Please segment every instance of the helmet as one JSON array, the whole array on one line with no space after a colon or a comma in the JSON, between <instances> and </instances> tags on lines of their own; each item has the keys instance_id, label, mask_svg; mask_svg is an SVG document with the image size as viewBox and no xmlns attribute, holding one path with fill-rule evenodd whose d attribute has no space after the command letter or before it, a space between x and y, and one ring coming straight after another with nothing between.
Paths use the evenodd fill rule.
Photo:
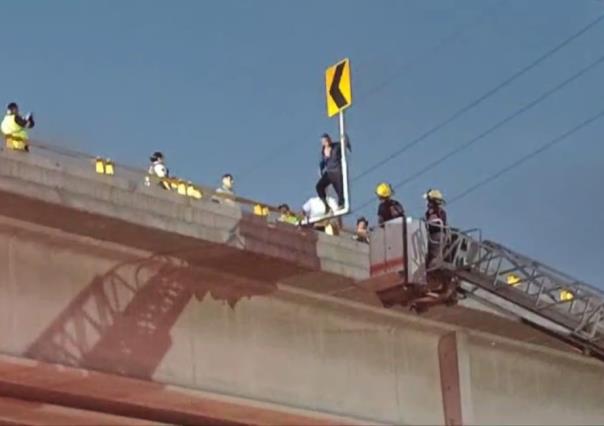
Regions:
<instances>
[{"instance_id":1,"label":"helmet","mask_svg":"<svg viewBox=\"0 0 604 426\"><path fill-rule=\"evenodd\" d=\"M424 199L425 199L429 201L433 201L441 203L445 202L442 192L436 189L429 189L424 195Z\"/></svg>"},{"instance_id":2,"label":"helmet","mask_svg":"<svg viewBox=\"0 0 604 426\"><path fill-rule=\"evenodd\" d=\"M7 110L13 112L18 110L18 106L17 103L13 102L12 102L7 105Z\"/></svg>"},{"instance_id":3,"label":"helmet","mask_svg":"<svg viewBox=\"0 0 604 426\"><path fill-rule=\"evenodd\" d=\"M394 192L390 184L383 182L379 184L378 184L375 191L378 197L383 198L387 198L391 197Z\"/></svg>"},{"instance_id":4,"label":"helmet","mask_svg":"<svg viewBox=\"0 0 604 426\"><path fill-rule=\"evenodd\" d=\"M153 162L155 162L159 160L164 158L162 153L160 152L154 152L150 157L150 161Z\"/></svg>"}]
</instances>

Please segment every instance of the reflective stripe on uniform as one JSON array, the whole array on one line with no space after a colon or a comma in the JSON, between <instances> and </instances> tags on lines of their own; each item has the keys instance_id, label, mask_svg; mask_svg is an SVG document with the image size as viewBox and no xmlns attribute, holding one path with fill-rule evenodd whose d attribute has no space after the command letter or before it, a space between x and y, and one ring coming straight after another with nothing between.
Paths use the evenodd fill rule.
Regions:
<instances>
[{"instance_id":1,"label":"reflective stripe on uniform","mask_svg":"<svg viewBox=\"0 0 604 426\"><path fill-rule=\"evenodd\" d=\"M12 139L17 139L22 141L26 141L28 139L28 135L26 130L16 122L14 114L6 114L1 124L1 130L4 135Z\"/></svg>"}]
</instances>

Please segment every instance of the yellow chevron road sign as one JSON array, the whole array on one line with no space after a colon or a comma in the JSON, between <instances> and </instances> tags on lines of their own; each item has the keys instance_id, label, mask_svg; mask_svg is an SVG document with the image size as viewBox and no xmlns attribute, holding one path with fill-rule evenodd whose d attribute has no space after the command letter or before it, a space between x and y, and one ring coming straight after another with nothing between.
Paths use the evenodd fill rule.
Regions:
<instances>
[{"instance_id":1,"label":"yellow chevron road sign","mask_svg":"<svg viewBox=\"0 0 604 426\"><path fill-rule=\"evenodd\" d=\"M328 117L332 117L350 106L352 102L350 67L350 60L347 58L328 68L325 73L326 89L327 111Z\"/></svg>"}]
</instances>

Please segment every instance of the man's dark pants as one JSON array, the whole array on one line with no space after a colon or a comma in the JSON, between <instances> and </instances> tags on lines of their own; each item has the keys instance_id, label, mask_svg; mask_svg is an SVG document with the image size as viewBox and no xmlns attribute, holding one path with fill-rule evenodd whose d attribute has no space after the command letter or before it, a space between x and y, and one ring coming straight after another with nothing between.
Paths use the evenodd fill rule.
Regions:
<instances>
[{"instance_id":1,"label":"man's dark pants","mask_svg":"<svg viewBox=\"0 0 604 426\"><path fill-rule=\"evenodd\" d=\"M332 185L337 195L338 203L339 208L344 206L343 179L341 170L335 170L333 171L328 171L324 172L319 180L316 185L316 190L318 195L329 209L326 201L327 197L326 191L328 186Z\"/></svg>"}]
</instances>

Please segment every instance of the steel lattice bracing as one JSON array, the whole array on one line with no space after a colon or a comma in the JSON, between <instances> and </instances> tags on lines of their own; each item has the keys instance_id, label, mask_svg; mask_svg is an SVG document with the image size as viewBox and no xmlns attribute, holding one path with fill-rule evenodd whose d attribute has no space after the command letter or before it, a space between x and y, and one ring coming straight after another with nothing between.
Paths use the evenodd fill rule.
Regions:
<instances>
[{"instance_id":1,"label":"steel lattice bracing","mask_svg":"<svg viewBox=\"0 0 604 426\"><path fill-rule=\"evenodd\" d=\"M464 233L449 231L449 243L439 266L452 272L460 279L469 282L478 287L493 293L535 314L564 328L573 340L580 343L584 349L604 354L604 293L599 290L527 257L514 252L496 243L473 238Z\"/></svg>"}]
</instances>

